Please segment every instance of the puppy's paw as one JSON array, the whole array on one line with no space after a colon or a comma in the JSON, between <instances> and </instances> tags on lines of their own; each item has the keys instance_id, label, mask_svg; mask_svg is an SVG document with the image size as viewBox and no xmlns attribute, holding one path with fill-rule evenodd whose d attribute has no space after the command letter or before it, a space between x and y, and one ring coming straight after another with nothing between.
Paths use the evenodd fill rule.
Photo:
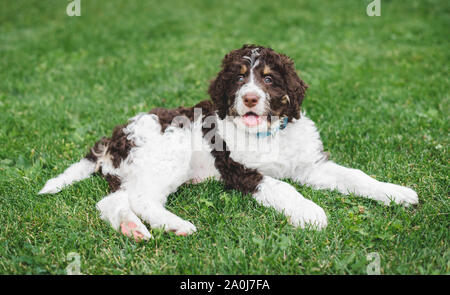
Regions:
<instances>
[{"instance_id":1,"label":"puppy's paw","mask_svg":"<svg viewBox=\"0 0 450 295\"><path fill-rule=\"evenodd\" d=\"M59 192L63 188L64 184L58 179L57 178L53 178L53 179L48 180L44 186L38 193L39 194L55 194Z\"/></svg>"},{"instance_id":2,"label":"puppy's paw","mask_svg":"<svg viewBox=\"0 0 450 295\"><path fill-rule=\"evenodd\" d=\"M287 213L290 223L296 227L305 228L309 227L309 228L317 230L321 230L327 226L327 217L324 211L321 207L317 205L313 202L307 199L303 199L290 209Z\"/></svg>"},{"instance_id":3,"label":"puppy's paw","mask_svg":"<svg viewBox=\"0 0 450 295\"><path fill-rule=\"evenodd\" d=\"M197 230L195 226L190 222L184 220L178 224L176 228L177 229L173 229L174 233L179 236L186 236L192 234Z\"/></svg>"},{"instance_id":4,"label":"puppy's paw","mask_svg":"<svg viewBox=\"0 0 450 295\"><path fill-rule=\"evenodd\" d=\"M123 234L129 237L133 237L137 243L143 240L148 240L152 238L152 236L145 226L140 222L136 223L132 221L125 221L120 224L120 229L122 233Z\"/></svg>"},{"instance_id":5,"label":"puppy's paw","mask_svg":"<svg viewBox=\"0 0 450 295\"><path fill-rule=\"evenodd\" d=\"M381 183L377 190L378 198L388 206L392 200L397 204L400 204L406 207L412 204L418 204L418 197L417 193L413 190L409 188L402 186L394 184L388 183Z\"/></svg>"},{"instance_id":6,"label":"puppy's paw","mask_svg":"<svg viewBox=\"0 0 450 295\"><path fill-rule=\"evenodd\" d=\"M252 195L259 202L265 206L272 207L286 215L292 225L303 228L309 227L313 229L320 230L327 226L327 217L323 209L310 200L306 199L292 186L287 183L265 176L258 188L257 192Z\"/></svg>"}]
</instances>

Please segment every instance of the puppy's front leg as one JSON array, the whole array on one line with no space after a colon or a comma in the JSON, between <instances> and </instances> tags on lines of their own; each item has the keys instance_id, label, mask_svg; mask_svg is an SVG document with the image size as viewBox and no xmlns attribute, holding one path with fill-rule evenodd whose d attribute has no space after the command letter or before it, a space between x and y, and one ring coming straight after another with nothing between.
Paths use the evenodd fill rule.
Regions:
<instances>
[{"instance_id":1,"label":"puppy's front leg","mask_svg":"<svg viewBox=\"0 0 450 295\"><path fill-rule=\"evenodd\" d=\"M335 189L342 193L347 194L353 193L365 197L376 200L381 201L387 205L392 201L405 206L418 203L418 197L415 191L406 187L390 183L380 182L357 169L346 168L331 161L313 165L311 169L303 171L300 176L297 176L295 180L303 184L311 186L320 189Z\"/></svg>"},{"instance_id":2,"label":"puppy's front leg","mask_svg":"<svg viewBox=\"0 0 450 295\"><path fill-rule=\"evenodd\" d=\"M313 202L305 198L292 186L285 182L277 180L268 176L264 176L264 177L253 194L253 197L261 204L267 207L272 207L287 216L292 224L304 228L308 226L319 230L327 226L327 218L324 210Z\"/></svg>"}]
</instances>

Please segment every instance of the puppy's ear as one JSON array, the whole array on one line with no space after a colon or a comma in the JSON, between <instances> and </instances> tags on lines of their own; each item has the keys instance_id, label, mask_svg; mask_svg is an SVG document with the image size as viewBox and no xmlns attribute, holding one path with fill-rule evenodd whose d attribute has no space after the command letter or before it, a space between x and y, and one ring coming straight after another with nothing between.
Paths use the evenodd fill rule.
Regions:
<instances>
[{"instance_id":1,"label":"puppy's ear","mask_svg":"<svg viewBox=\"0 0 450 295\"><path fill-rule=\"evenodd\" d=\"M218 116L223 120L227 114L228 108L234 103L234 88L232 84L234 77L234 72L241 67L239 61L249 50L245 44L243 48L234 50L225 55L222 61L221 70L215 79L211 81L208 92L218 112Z\"/></svg>"},{"instance_id":2,"label":"puppy's ear","mask_svg":"<svg viewBox=\"0 0 450 295\"><path fill-rule=\"evenodd\" d=\"M220 119L224 119L226 115L228 106L226 94L226 86L225 71L222 69L218 74L216 78L212 80L209 87L208 92L215 106L218 111L218 115Z\"/></svg>"},{"instance_id":3,"label":"puppy's ear","mask_svg":"<svg viewBox=\"0 0 450 295\"><path fill-rule=\"evenodd\" d=\"M300 118L300 114L302 102L305 96L308 85L304 81L300 79L295 70L294 63L290 58L286 56L281 54L280 56L283 67L285 78L286 87L290 102L289 116L298 119Z\"/></svg>"}]
</instances>

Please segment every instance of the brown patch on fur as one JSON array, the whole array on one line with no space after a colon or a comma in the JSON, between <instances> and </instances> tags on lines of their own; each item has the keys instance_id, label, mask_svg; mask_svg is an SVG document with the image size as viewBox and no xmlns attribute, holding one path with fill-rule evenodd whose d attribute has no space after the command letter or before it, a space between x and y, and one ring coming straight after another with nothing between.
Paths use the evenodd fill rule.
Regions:
<instances>
[{"instance_id":1,"label":"brown patch on fur","mask_svg":"<svg viewBox=\"0 0 450 295\"><path fill-rule=\"evenodd\" d=\"M99 156L100 157L102 155L109 144L110 140L109 138L103 137L101 140L97 141L94 145L86 155L87 156L84 157L92 162L96 163Z\"/></svg>"},{"instance_id":2,"label":"brown patch on fur","mask_svg":"<svg viewBox=\"0 0 450 295\"><path fill-rule=\"evenodd\" d=\"M110 143L108 147L108 153L112 158L113 166L117 169L119 167L121 162L127 158L132 147L135 147L134 143L127 139L127 135L125 134L123 130L128 124L125 124L115 127L113 133Z\"/></svg>"},{"instance_id":3,"label":"brown patch on fur","mask_svg":"<svg viewBox=\"0 0 450 295\"><path fill-rule=\"evenodd\" d=\"M212 149L211 153L214 158L214 163L221 176L225 183L226 188L231 189L235 189L245 194L254 193L257 189L258 184L262 181L263 177L256 169L250 169L239 163L234 161L230 156L230 152L224 140L216 133L211 138L210 145ZM206 127L203 125L202 131L204 136L210 131L216 129L216 123L212 123L210 127ZM216 140L221 144L221 149L216 149ZM212 116L214 113L208 113L203 116Z\"/></svg>"},{"instance_id":4,"label":"brown patch on fur","mask_svg":"<svg viewBox=\"0 0 450 295\"><path fill-rule=\"evenodd\" d=\"M111 192L114 192L120 189L121 185L121 181L119 177L114 175L108 174L104 176L105 180L108 182L110 189Z\"/></svg>"},{"instance_id":5,"label":"brown patch on fur","mask_svg":"<svg viewBox=\"0 0 450 295\"><path fill-rule=\"evenodd\" d=\"M121 162L128 157L129 152L134 145L134 143L127 139L127 135L125 134L123 130L127 125L127 124L115 126L111 138L104 137L100 140L96 142L93 148L89 152L86 156L87 159L93 162L97 162L98 158L104 155L108 155L110 157L114 167L117 168L119 167Z\"/></svg>"},{"instance_id":6,"label":"brown patch on fur","mask_svg":"<svg viewBox=\"0 0 450 295\"><path fill-rule=\"evenodd\" d=\"M100 169L96 172L98 173L107 181L110 189L110 192L114 192L120 189L121 185L121 180L119 176L108 174L104 174L101 167L98 168Z\"/></svg>"},{"instance_id":7,"label":"brown patch on fur","mask_svg":"<svg viewBox=\"0 0 450 295\"><path fill-rule=\"evenodd\" d=\"M264 66L263 74L266 75L270 74L271 72L271 70L269 66L267 65Z\"/></svg>"},{"instance_id":8,"label":"brown patch on fur","mask_svg":"<svg viewBox=\"0 0 450 295\"><path fill-rule=\"evenodd\" d=\"M134 143L127 139L127 135L125 134L123 130L127 125L127 124L121 125L115 127L112 134L111 138L104 137L100 140L96 142L93 148L91 148L85 158L93 162L97 163L96 172L100 173L105 179L108 182L111 192L114 192L120 189L121 183L120 178L116 176L108 174L103 174L101 167L98 161L100 157L107 157L111 160L114 167L117 168L119 167L121 162L127 158L131 149L134 145Z\"/></svg>"},{"instance_id":9,"label":"brown patch on fur","mask_svg":"<svg viewBox=\"0 0 450 295\"><path fill-rule=\"evenodd\" d=\"M187 108L185 107L180 107L173 109L157 108L153 109L148 113L153 114L159 117L159 122L161 125L161 132L165 132L166 128L172 125L177 127L184 128L187 121L182 120L178 120L174 121L174 118L179 117L184 117L190 121L188 122L192 122L197 118L194 118L194 109L198 108L202 109L202 114L207 113L212 113L214 108L213 104L210 100L206 100L199 103L192 107Z\"/></svg>"},{"instance_id":10,"label":"brown patch on fur","mask_svg":"<svg viewBox=\"0 0 450 295\"><path fill-rule=\"evenodd\" d=\"M158 116L161 127L161 132L165 131L167 127L171 126L172 124L178 127L182 128L186 127L182 119L177 122L173 122L174 117L182 117L186 118L190 121L193 121L194 112L192 108L179 107L175 109L156 108L151 110L149 113Z\"/></svg>"}]
</instances>

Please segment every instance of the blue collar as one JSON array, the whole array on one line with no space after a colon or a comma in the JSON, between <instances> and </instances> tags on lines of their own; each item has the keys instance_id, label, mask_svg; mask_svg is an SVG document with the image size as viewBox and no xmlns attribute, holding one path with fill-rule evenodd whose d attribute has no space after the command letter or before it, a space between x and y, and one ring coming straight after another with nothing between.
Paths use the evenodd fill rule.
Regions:
<instances>
[{"instance_id":1,"label":"blue collar","mask_svg":"<svg viewBox=\"0 0 450 295\"><path fill-rule=\"evenodd\" d=\"M282 121L278 127L273 130L269 131L255 133L258 138L262 138L270 136L277 132L278 130L282 130L286 128L288 123L288 119L286 116Z\"/></svg>"}]
</instances>

